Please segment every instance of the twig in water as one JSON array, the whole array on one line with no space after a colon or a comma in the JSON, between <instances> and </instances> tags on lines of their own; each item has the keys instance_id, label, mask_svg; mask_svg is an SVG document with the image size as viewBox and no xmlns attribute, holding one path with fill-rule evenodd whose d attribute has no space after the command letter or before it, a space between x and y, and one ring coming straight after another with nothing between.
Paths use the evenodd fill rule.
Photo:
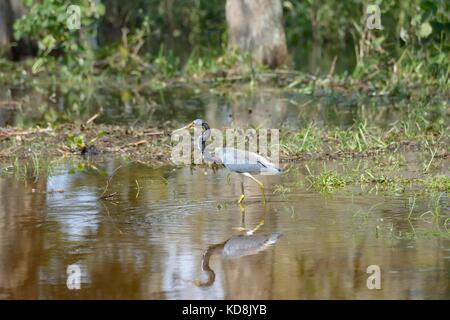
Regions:
<instances>
[{"instance_id":1,"label":"twig in water","mask_svg":"<svg viewBox=\"0 0 450 320\"><path fill-rule=\"evenodd\" d=\"M137 187L136 200L138 198L140 191L140 187L138 182L136 178L135 182L136 182Z\"/></svg>"},{"instance_id":2,"label":"twig in water","mask_svg":"<svg viewBox=\"0 0 450 320\"><path fill-rule=\"evenodd\" d=\"M105 195L108 189L110 183L115 174L122 166L120 164L113 172L109 179L107 181L106 186L102 194L99 199L105 199ZM111 196L107 197L106 198L111 198L109 197ZM114 194L116 194L115 192Z\"/></svg>"},{"instance_id":3,"label":"twig in water","mask_svg":"<svg viewBox=\"0 0 450 320\"><path fill-rule=\"evenodd\" d=\"M410 220L412 213L413 212L416 200L416 196L414 195L412 202L412 205L411 202L411 198L409 199L410 211L407 219Z\"/></svg>"},{"instance_id":4,"label":"twig in water","mask_svg":"<svg viewBox=\"0 0 450 320\"><path fill-rule=\"evenodd\" d=\"M110 219L112 223L114 228L121 234L123 234L123 233L116 225L112 217L111 216L109 211L106 205L104 203L103 205L106 211L108 216Z\"/></svg>"},{"instance_id":5,"label":"twig in water","mask_svg":"<svg viewBox=\"0 0 450 320\"><path fill-rule=\"evenodd\" d=\"M118 192L116 192L106 195L104 195L100 197L99 198L99 199L106 200L113 198L117 193Z\"/></svg>"},{"instance_id":6,"label":"twig in water","mask_svg":"<svg viewBox=\"0 0 450 320\"><path fill-rule=\"evenodd\" d=\"M437 150L436 148L433 153L433 149L432 151L430 147L431 158L429 162L424 171L425 173L428 172L429 168L430 168L431 164L434 159L437 152Z\"/></svg>"}]
</instances>

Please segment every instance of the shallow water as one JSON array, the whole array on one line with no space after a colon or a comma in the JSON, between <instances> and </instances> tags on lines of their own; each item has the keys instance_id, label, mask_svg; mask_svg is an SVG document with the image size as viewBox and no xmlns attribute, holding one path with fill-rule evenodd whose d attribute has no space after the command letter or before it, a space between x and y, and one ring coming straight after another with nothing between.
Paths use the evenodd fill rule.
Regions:
<instances>
[{"instance_id":1,"label":"shallow water","mask_svg":"<svg viewBox=\"0 0 450 320\"><path fill-rule=\"evenodd\" d=\"M228 185L226 170L213 171L207 168L173 167L152 168L115 159L99 159L94 163L96 168L69 174L73 163L58 164L49 177L41 176L37 181L0 177L0 299L96 298L155 299L361 299L371 298L392 299L450 299L450 238L439 236L402 238L399 233L443 228L425 219L407 220L409 194L393 194L364 190L351 186L330 194L324 194L309 187L305 180L306 170L303 163L286 165L284 175L260 177L267 184L268 205L262 205L260 191L254 183L246 181L246 202L243 213L237 203L240 189L239 180L232 176ZM283 234L274 243L258 250L244 252L234 248L236 255L228 255L226 250L208 250L211 255L207 269L202 266L202 256L210 247L247 233L243 230L252 230L257 237L274 233ZM381 290L369 290L366 285L369 265L378 265L381 270ZM80 290L68 290L68 265L77 265L82 272ZM418 215L429 207L430 196L419 196L414 214ZM444 194L438 199L443 214L448 214L448 195ZM310 170L320 170L324 164L317 161L308 163ZM105 192L107 177L98 173L103 170L113 176ZM117 193L109 200L98 200L101 195ZM325 163L338 170L342 162ZM273 192L281 185L290 190L283 192ZM257 240L246 242L257 247Z\"/></svg>"}]
</instances>

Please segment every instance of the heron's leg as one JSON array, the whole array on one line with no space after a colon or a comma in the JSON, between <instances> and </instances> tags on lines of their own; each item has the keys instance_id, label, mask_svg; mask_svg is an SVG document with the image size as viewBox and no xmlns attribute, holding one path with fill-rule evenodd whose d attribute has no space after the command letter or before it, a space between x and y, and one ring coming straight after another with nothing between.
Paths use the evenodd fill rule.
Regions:
<instances>
[{"instance_id":1,"label":"heron's leg","mask_svg":"<svg viewBox=\"0 0 450 320\"><path fill-rule=\"evenodd\" d=\"M241 225L239 227L235 227L234 229L239 231L243 231L247 232L247 230L245 226L245 207L244 205L240 203L239 206L241 214Z\"/></svg>"},{"instance_id":2,"label":"heron's leg","mask_svg":"<svg viewBox=\"0 0 450 320\"><path fill-rule=\"evenodd\" d=\"M241 205L245 197L244 192L244 182L242 176L241 179L241 183L240 181L241 187L241 193L238 203Z\"/></svg>"},{"instance_id":3,"label":"heron's leg","mask_svg":"<svg viewBox=\"0 0 450 320\"><path fill-rule=\"evenodd\" d=\"M265 190L264 184L257 179L252 175L249 173L246 172L242 174L250 178L256 182L259 186L261 190L263 197L263 202L265 205L266 201Z\"/></svg>"},{"instance_id":4,"label":"heron's leg","mask_svg":"<svg viewBox=\"0 0 450 320\"><path fill-rule=\"evenodd\" d=\"M264 226L265 222L265 221L264 217L259 223L257 226L252 229L247 231L246 234L248 235L252 235L263 226Z\"/></svg>"},{"instance_id":5,"label":"heron's leg","mask_svg":"<svg viewBox=\"0 0 450 320\"><path fill-rule=\"evenodd\" d=\"M245 232L246 235L252 235L257 231L263 226L265 225L266 210L266 206L263 206L262 214L259 222L255 227L251 229L247 229L245 226L245 207L241 205L241 215L242 213L241 227L238 227L234 229L244 232Z\"/></svg>"},{"instance_id":6,"label":"heron's leg","mask_svg":"<svg viewBox=\"0 0 450 320\"><path fill-rule=\"evenodd\" d=\"M245 207L241 204L239 204L241 215L241 227L239 227L243 230L245 230Z\"/></svg>"},{"instance_id":7,"label":"heron's leg","mask_svg":"<svg viewBox=\"0 0 450 320\"><path fill-rule=\"evenodd\" d=\"M252 235L253 234L263 226L265 225L266 210L266 206L263 206L263 209L261 218L258 224L253 229L246 231L247 236L248 235Z\"/></svg>"}]
</instances>

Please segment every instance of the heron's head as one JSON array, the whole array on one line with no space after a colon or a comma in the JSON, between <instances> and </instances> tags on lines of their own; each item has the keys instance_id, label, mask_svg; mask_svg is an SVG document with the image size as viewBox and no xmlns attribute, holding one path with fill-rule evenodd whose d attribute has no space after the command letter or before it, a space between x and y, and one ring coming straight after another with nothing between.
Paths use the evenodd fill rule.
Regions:
<instances>
[{"instance_id":1,"label":"heron's head","mask_svg":"<svg viewBox=\"0 0 450 320\"><path fill-rule=\"evenodd\" d=\"M210 128L208 124L206 122L201 119L196 119L189 124L185 126L174 131L172 132L174 133L178 132L182 130L187 129L189 130L195 127L201 127L205 130L209 130Z\"/></svg>"},{"instance_id":2,"label":"heron's head","mask_svg":"<svg viewBox=\"0 0 450 320\"><path fill-rule=\"evenodd\" d=\"M203 125L205 122L201 119L197 119L192 122L193 126L203 126Z\"/></svg>"}]
</instances>

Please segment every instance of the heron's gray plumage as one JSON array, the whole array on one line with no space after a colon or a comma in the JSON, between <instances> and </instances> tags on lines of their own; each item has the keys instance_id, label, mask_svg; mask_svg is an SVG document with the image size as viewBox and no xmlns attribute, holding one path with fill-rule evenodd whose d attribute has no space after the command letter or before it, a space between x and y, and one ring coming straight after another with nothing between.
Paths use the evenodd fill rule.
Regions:
<instances>
[{"instance_id":1,"label":"heron's gray plumage","mask_svg":"<svg viewBox=\"0 0 450 320\"><path fill-rule=\"evenodd\" d=\"M266 235L246 235L234 236L222 243L209 246L207 250L204 252L202 260L202 270L206 272L208 276L207 281L195 281L194 283L198 286L202 287L211 286L215 280L215 272L210 266L210 259L213 254L220 254L225 258L238 258L243 256L255 254L267 248L271 245L275 244L282 235L281 233L276 232Z\"/></svg>"},{"instance_id":2,"label":"heron's gray plumage","mask_svg":"<svg viewBox=\"0 0 450 320\"><path fill-rule=\"evenodd\" d=\"M185 128L196 127L203 127L203 132L199 137L197 143L197 147L202 153L203 159L208 162L212 162L217 164L221 164L231 171L239 173L260 173L277 174L281 172L281 169L262 156L249 151L233 148L214 148L214 155L212 155L206 146L206 142L209 138L211 134L211 130L208 124L201 119L196 119L189 125L175 131L175 132Z\"/></svg>"},{"instance_id":3,"label":"heron's gray plumage","mask_svg":"<svg viewBox=\"0 0 450 320\"><path fill-rule=\"evenodd\" d=\"M281 233L275 232L270 234L264 235L254 235L246 236L242 235L233 237L228 240L225 244L222 253L224 257L234 258L254 254L266 248L271 245L275 244L282 235Z\"/></svg>"},{"instance_id":4,"label":"heron's gray plumage","mask_svg":"<svg viewBox=\"0 0 450 320\"><path fill-rule=\"evenodd\" d=\"M263 157L255 153L234 148L216 148L214 152L214 157L220 160L221 164L223 164L228 170L239 173L268 173L277 174L282 171L272 163Z\"/></svg>"}]
</instances>

